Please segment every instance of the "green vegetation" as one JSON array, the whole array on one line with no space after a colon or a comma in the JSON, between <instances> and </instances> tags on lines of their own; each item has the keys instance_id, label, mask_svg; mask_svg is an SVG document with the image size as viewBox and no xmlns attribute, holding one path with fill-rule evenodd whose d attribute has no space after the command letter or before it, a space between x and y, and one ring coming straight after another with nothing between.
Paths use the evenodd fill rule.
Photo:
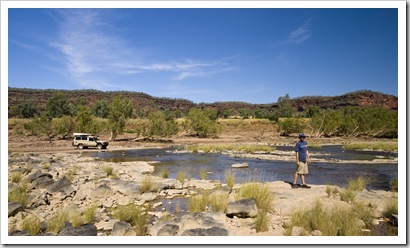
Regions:
<instances>
[{"instance_id":1,"label":"green vegetation","mask_svg":"<svg viewBox=\"0 0 410 248\"><path fill-rule=\"evenodd\" d=\"M11 181L14 183L20 183L22 176L23 176L22 173L18 172L14 173L12 173L11 176Z\"/></svg>"},{"instance_id":2,"label":"green vegetation","mask_svg":"<svg viewBox=\"0 0 410 248\"><path fill-rule=\"evenodd\" d=\"M71 115L71 108L68 101L65 96L62 92L55 92L48 100L46 105L47 115L50 119L53 118L59 118L65 115Z\"/></svg>"},{"instance_id":3,"label":"green vegetation","mask_svg":"<svg viewBox=\"0 0 410 248\"><path fill-rule=\"evenodd\" d=\"M360 220L370 224L372 219L374 218L374 211L375 207L360 203L355 203L354 205L346 207L338 206L325 208L320 201L316 201L312 207L300 210L297 210L292 213L290 222L286 224L286 235L290 235L293 227L296 226L303 227L308 234L315 230L321 231L324 236L359 236L363 235L362 229L366 227L360 224Z\"/></svg>"},{"instance_id":4,"label":"green vegetation","mask_svg":"<svg viewBox=\"0 0 410 248\"><path fill-rule=\"evenodd\" d=\"M263 211L258 211L257 218L256 216L255 223L255 227L257 232L265 232L269 230L269 221L268 217L267 212Z\"/></svg>"},{"instance_id":5,"label":"green vegetation","mask_svg":"<svg viewBox=\"0 0 410 248\"><path fill-rule=\"evenodd\" d=\"M180 182L181 183L181 187L182 189L185 181L185 172L183 171L179 171L177 175L176 176L176 180Z\"/></svg>"},{"instance_id":6,"label":"green vegetation","mask_svg":"<svg viewBox=\"0 0 410 248\"><path fill-rule=\"evenodd\" d=\"M8 202L17 202L21 204L22 206L26 206L27 202L27 199L28 195L26 191L23 187L19 186L19 187L13 189L9 191L8 192Z\"/></svg>"},{"instance_id":7,"label":"green vegetation","mask_svg":"<svg viewBox=\"0 0 410 248\"><path fill-rule=\"evenodd\" d=\"M330 185L326 185L326 192L329 199L330 197L330 196L339 194L339 191L337 187L331 187Z\"/></svg>"},{"instance_id":8,"label":"green vegetation","mask_svg":"<svg viewBox=\"0 0 410 248\"><path fill-rule=\"evenodd\" d=\"M135 232L136 230L137 235L144 235L146 232L147 215L137 206L133 204L129 204L131 205L118 205L114 211L113 212L113 217L122 221L130 223L134 228Z\"/></svg>"},{"instance_id":9,"label":"green vegetation","mask_svg":"<svg viewBox=\"0 0 410 248\"><path fill-rule=\"evenodd\" d=\"M187 119L184 123L185 130L188 132L193 132L193 134L199 137L203 137L216 136L220 129L216 121L217 119L217 115L215 111L205 109L205 110L200 109L192 108L187 115Z\"/></svg>"},{"instance_id":10,"label":"green vegetation","mask_svg":"<svg viewBox=\"0 0 410 248\"><path fill-rule=\"evenodd\" d=\"M205 168L201 168L200 173L200 179L202 180L206 180L207 176L207 172Z\"/></svg>"},{"instance_id":11,"label":"green vegetation","mask_svg":"<svg viewBox=\"0 0 410 248\"><path fill-rule=\"evenodd\" d=\"M162 169L161 172L161 177L164 178L168 178L169 176L170 171L166 169Z\"/></svg>"},{"instance_id":12,"label":"green vegetation","mask_svg":"<svg viewBox=\"0 0 410 248\"><path fill-rule=\"evenodd\" d=\"M384 208L383 215L384 216L388 218L391 218L392 215L398 215L398 199L396 198L393 200L391 200L387 202Z\"/></svg>"},{"instance_id":13,"label":"green vegetation","mask_svg":"<svg viewBox=\"0 0 410 248\"><path fill-rule=\"evenodd\" d=\"M354 179L350 179L348 182L348 189L352 190L353 191L360 191L364 190L369 182L369 178L360 176Z\"/></svg>"},{"instance_id":14,"label":"green vegetation","mask_svg":"<svg viewBox=\"0 0 410 248\"><path fill-rule=\"evenodd\" d=\"M170 116L166 116L164 112L158 111L156 111L149 114L148 119L149 122L147 130L144 133L145 136L152 137L156 136L161 137L169 137L177 133L178 131L178 125L174 118Z\"/></svg>"},{"instance_id":15,"label":"green vegetation","mask_svg":"<svg viewBox=\"0 0 410 248\"><path fill-rule=\"evenodd\" d=\"M111 135L110 140L114 140L117 136L119 133L123 132L125 125L127 119L131 116L132 112L132 104L130 100L128 98L120 96L115 96L114 98L108 107L109 108L108 121L109 129L111 133Z\"/></svg>"},{"instance_id":16,"label":"green vegetation","mask_svg":"<svg viewBox=\"0 0 410 248\"><path fill-rule=\"evenodd\" d=\"M378 150L391 152L396 151L398 151L398 143L396 142L367 142L365 143L352 143L344 145L344 149L351 150Z\"/></svg>"},{"instance_id":17,"label":"green vegetation","mask_svg":"<svg viewBox=\"0 0 410 248\"><path fill-rule=\"evenodd\" d=\"M103 167L103 171L107 174L107 177L113 176L115 175L114 168L112 166L108 165L104 165Z\"/></svg>"},{"instance_id":18,"label":"green vegetation","mask_svg":"<svg viewBox=\"0 0 410 248\"><path fill-rule=\"evenodd\" d=\"M208 202L209 193L207 191L203 191L202 194L191 197L189 201L188 207L190 212L204 212L206 209Z\"/></svg>"},{"instance_id":19,"label":"green vegetation","mask_svg":"<svg viewBox=\"0 0 410 248\"><path fill-rule=\"evenodd\" d=\"M141 194L153 191L155 187L155 183L151 176L145 176L142 181L142 185L140 190L141 192Z\"/></svg>"},{"instance_id":20,"label":"green vegetation","mask_svg":"<svg viewBox=\"0 0 410 248\"><path fill-rule=\"evenodd\" d=\"M237 200L244 199L253 198L256 200L256 204L259 210L268 212L272 212L273 210L273 203L274 195L270 190L270 188L266 185L259 183L254 182L252 183L247 183L242 186L237 196Z\"/></svg>"},{"instance_id":21,"label":"green vegetation","mask_svg":"<svg viewBox=\"0 0 410 248\"><path fill-rule=\"evenodd\" d=\"M84 219L84 223L92 223L94 221L96 214L97 205L93 204L88 207L82 212L82 215Z\"/></svg>"},{"instance_id":22,"label":"green vegetation","mask_svg":"<svg viewBox=\"0 0 410 248\"><path fill-rule=\"evenodd\" d=\"M348 202L353 202L356 196L357 192L357 191L350 189L346 189L339 192L342 202L343 201L350 203Z\"/></svg>"},{"instance_id":23,"label":"green vegetation","mask_svg":"<svg viewBox=\"0 0 410 248\"><path fill-rule=\"evenodd\" d=\"M67 208L56 213L48 220L47 225L48 231L57 234L65 224L65 221L68 221L69 217L69 210L68 212Z\"/></svg>"},{"instance_id":24,"label":"green vegetation","mask_svg":"<svg viewBox=\"0 0 410 248\"><path fill-rule=\"evenodd\" d=\"M390 188L393 193L397 193L398 191L398 178L396 175L396 178L390 180Z\"/></svg>"},{"instance_id":25,"label":"green vegetation","mask_svg":"<svg viewBox=\"0 0 410 248\"><path fill-rule=\"evenodd\" d=\"M41 228L41 224L40 219L36 216L29 216L25 218L24 218L21 226L22 230L27 231L31 236L35 236L36 235L40 232Z\"/></svg>"},{"instance_id":26,"label":"green vegetation","mask_svg":"<svg viewBox=\"0 0 410 248\"><path fill-rule=\"evenodd\" d=\"M225 180L230 190L230 192L232 192L234 184L235 184L235 176L233 171L231 170L227 170L225 173Z\"/></svg>"},{"instance_id":27,"label":"green vegetation","mask_svg":"<svg viewBox=\"0 0 410 248\"><path fill-rule=\"evenodd\" d=\"M219 212L224 212L228 203L229 196L229 192L217 191L209 195L208 200L208 204L212 211Z\"/></svg>"}]
</instances>

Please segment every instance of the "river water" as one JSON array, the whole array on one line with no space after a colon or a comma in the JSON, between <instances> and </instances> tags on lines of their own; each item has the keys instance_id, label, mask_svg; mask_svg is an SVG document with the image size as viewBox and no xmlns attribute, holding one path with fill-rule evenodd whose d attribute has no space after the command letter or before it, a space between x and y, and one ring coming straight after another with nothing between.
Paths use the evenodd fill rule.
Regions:
<instances>
[{"instance_id":1,"label":"river water","mask_svg":"<svg viewBox=\"0 0 410 248\"><path fill-rule=\"evenodd\" d=\"M169 178L175 178L179 171L184 171L187 179L191 178L200 179L200 173L202 169L208 171L207 180L219 180L225 184L225 174L228 169L234 171L236 183L244 183L250 181L266 182L269 181L292 181L296 165L294 161L270 161L255 159L236 158L218 154L177 154L170 152L176 148L168 148L166 149L141 149L118 151L97 152L90 154L95 158L111 162L142 161L156 161L154 174L159 176L164 168L170 172ZM397 177L398 163L388 164L368 164L357 163L358 160L372 160L378 158L397 158L397 153L365 151L344 151L340 145L331 145L316 149L309 148L313 158L317 158L326 159L326 162L316 162L309 165L309 174L305 178L307 184L336 185L342 187L346 186L349 179L359 176L365 176L371 179L367 187L370 190L375 189L390 190L389 184L390 180ZM248 163L249 167L237 169L231 168L232 163ZM278 150L287 151L292 151L293 147L284 147L277 147ZM336 163L337 160L342 160L344 163Z\"/></svg>"}]
</instances>

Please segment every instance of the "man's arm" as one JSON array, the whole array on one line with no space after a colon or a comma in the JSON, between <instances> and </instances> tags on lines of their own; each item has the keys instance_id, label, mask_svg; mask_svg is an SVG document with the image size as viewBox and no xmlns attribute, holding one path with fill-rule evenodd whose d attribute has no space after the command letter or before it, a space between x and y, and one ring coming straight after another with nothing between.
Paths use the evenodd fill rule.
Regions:
<instances>
[{"instance_id":1,"label":"man's arm","mask_svg":"<svg viewBox=\"0 0 410 248\"><path fill-rule=\"evenodd\" d=\"M312 163L311 162L310 156L308 151L307 149L306 154L308 163Z\"/></svg>"},{"instance_id":2,"label":"man's arm","mask_svg":"<svg viewBox=\"0 0 410 248\"><path fill-rule=\"evenodd\" d=\"M295 151L296 157L296 161L298 167L299 165L299 155L298 151Z\"/></svg>"}]
</instances>

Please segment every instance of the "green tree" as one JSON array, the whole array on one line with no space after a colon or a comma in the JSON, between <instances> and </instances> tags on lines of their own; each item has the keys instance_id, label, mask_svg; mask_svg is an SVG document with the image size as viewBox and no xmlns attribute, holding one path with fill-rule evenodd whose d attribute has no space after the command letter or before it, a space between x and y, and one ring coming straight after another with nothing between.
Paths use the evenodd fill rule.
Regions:
<instances>
[{"instance_id":1,"label":"green tree","mask_svg":"<svg viewBox=\"0 0 410 248\"><path fill-rule=\"evenodd\" d=\"M76 116L76 130L79 132L84 132L82 133L91 132L93 129L93 117L91 111L87 106L82 105L78 107L78 108Z\"/></svg>"},{"instance_id":2,"label":"green tree","mask_svg":"<svg viewBox=\"0 0 410 248\"><path fill-rule=\"evenodd\" d=\"M61 117L65 115L69 115L71 114L71 110L70 105L68 101L62 92L56 92L49 98L47 102L46 107L47 114L49 118L57 118Z\"/></svg>"},{"instance_id":3,"label":"green tree","mask_svg":"<svg viewBox=\"0 0 410 248\"><path fill-rule=\"evenodd\" d=\"M151 137L155 136L164 137L168 137L177 133L178 131L178 125L175 120L172 116L167 117L162 111L157 111L150 113L148 117L149 122L148 129L146 133L147 136Z\"/></svg>"},{"instance_id":4,"label":"green tree","mask_svg":"<svg viewBox=\"0 0 410 248\"><path fill-rule=\"evenodd\" d=\"M302 119L292 118L280 118L278 121L278 131L281 136L288 136L293 133L299 133L303 131L303 121Z\"/></svg>"},{"instance_id":5,"label":"green tree","mask_svg":"<svg viewBox=\"0 0 410 248\"><path fill-rule=\"evenodd\" d=\"M292 105L290 101L290 97L289 94L286 94L286 95L282 97L282 96L278 98L278 117L283 117L288 118L292 117L292 116L294 112Z\"/></svg>"},{"instance_id":6,"label":"green tree","mask_svg":"<svg viewBox=\"0 0 410 248\"><path fill-rule=\"evenodd\" d=\"M215 135L218 133L219 129L218 125L216 121L216 117L215 111L211 111L204 109L205 110L200 109L192 108L187 115L187 120L185 123L185 127L187 130L191 130L195 132L195 136L196 135L200 137L207 137L211 135Z\"/></svg>"},{"instance_id":7,"label":"green tree","mask_svg":"<svg viewBox=\"0 0 410 248\"><path fill-rule=\"evenodd\" d=\"M19 116L23 118L32 118L39 114L39 111L37 107L31 102L27 102L20 104L18 107Z\"/></svg>"},{"instance_id":8,"label":"green tree","mask_svg":"<svg viewBox=\"0 0 410 248\"><path fill-rule=\"evenodd\" d=\"M109 113L108 105L109 105L107 101L105 100L97 100L92 109L92 112L94 116L102 118L107 118Z\"/></svg>"},{"instance_id":9,"label":"green tree","mask_svg":"<svg viewBox=\"0 0 410 248\"><path fill-rule=\"evenodd\" d=\"M66 137L74 132L76 128L76 122L74 117L68 116L64 116L60 118L58 118L53 120L53 125L54 133L57 135L61 136L61 138L65 139Z\"/></svg>"},{"instance_id":10,"label":"green tree","mask_svg":"<svg viewBox=\"0 0 410 248\"><path fill-rule=\"evenodd\" d=\"M132 112L132 105L131 101L127 98L122 96L115 96L109 106L108 123L111 134L110 140L114 140L117 136L119 133L123 132L123 130L125 126L126 120L131 116Z\"/></svg>"}]
</instances>

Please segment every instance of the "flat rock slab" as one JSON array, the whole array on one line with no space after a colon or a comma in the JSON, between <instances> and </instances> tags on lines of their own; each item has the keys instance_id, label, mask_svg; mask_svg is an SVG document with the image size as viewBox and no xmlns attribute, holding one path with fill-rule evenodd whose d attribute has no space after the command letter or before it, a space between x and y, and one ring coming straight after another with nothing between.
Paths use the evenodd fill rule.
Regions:
<instances>
[{"instance_id":1,"label":"flat rock slab","mask_svg":"<svg viewBox=\"0 0 410 248\"><path fill-rule=\"evenodd\" d=\"M257 216L258 210L255 199L251 198L252 199L243 199L235 202L231 202L227 204L226 211L226 215L229 217L233 217L235 216L241 218L254 218Z\"/></svg>"},{"instance_id":2,"label":"flat rock slab","mask_svg":"<svg viewBox=\"0 0 410 248\"><path fill-rule=\"evenodd\" d=\"M97 229L95 225L87 224L81 226L75 227L74 227L70 224L68 225L67 225L59 232L57 236L97 236Z\"/></svg>"},{"instance_id":3,"label":"flat rock slab","mask_svg":"<svg viewBox=\"0 0 410 248\"><path fill-rule=\"evenodd\" d=\"M21 204L17 202L12 202L8 203L8 217L16 215L17 213L23 210L23 208L22 204Z\"/></svg>"},{"instance_id":4,"label":"flat rock slab","mask_svg":"<svg viewBox=\"0 0 410 248\"><path fill-rule=\"evenodd\" d=\"M191 229L185 231L180 235L183 236L227 236L229 235L228 230L218 227L217 227L206 228L208 229L201 228Z\"/></svg>"},{"instance_id":5,"label":"flat rock slab","mask_svg":"<svg viewBox=\"0 0 410 248\"><path fill-rule=\"evenodd\" d=\"M248 168L249 167L248 163L236 163L230 166L233 168Z\"/></svg>"}]
</instances>

